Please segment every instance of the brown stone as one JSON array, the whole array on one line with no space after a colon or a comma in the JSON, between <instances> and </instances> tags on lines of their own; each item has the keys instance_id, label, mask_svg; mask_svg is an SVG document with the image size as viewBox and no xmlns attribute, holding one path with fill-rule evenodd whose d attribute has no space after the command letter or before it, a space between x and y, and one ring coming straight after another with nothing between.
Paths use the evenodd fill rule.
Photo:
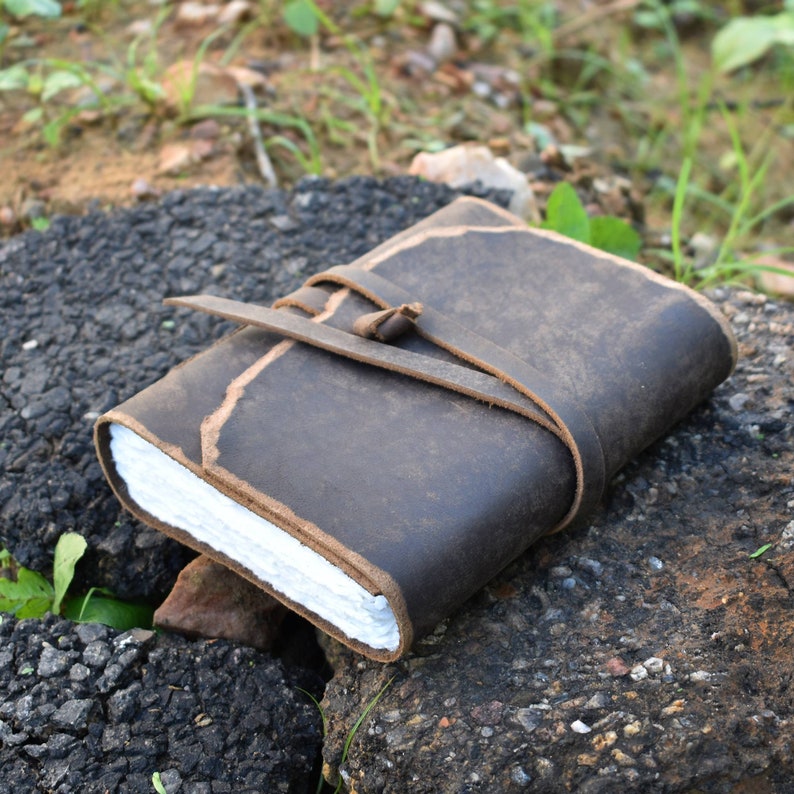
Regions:
<instances>
[{"instance_id":1,"label":"brown stone","mask_svg":"<svg viewBox=\"0 0 794 794\"><path fill-rule=\"evenodd\" d=\"M281 623L288 610L272 597L234 572L204 556L200 556L182 570L170 594L154 614L154 624L160 628L192 636L229 639L263 650L270 649L278 637Z\"/></svg>"}]
</instances>

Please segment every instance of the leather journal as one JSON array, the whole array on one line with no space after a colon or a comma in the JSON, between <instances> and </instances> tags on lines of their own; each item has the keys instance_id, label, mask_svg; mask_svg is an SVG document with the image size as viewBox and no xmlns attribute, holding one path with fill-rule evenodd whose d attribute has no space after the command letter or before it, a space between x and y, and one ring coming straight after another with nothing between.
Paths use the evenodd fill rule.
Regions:
<instances>
[{"instance_id":1,"label":"leather journal","mask_svg":"<svg viewBox=\"0 0 794 794\"><path fill-rule=\"evenodd\" d=\"M234 320L240 328L97 420L95 439L103 469L121 502L143 521L238 572L358 651L379 660L394 660L541 536L587 517L617 469L669 429L733 371L737 347L725 318L706 298L643 267L545 231L532 229L505 211L478 199L461 198L352 263L332 266L268 308L209 295L169 299L166 303Z\"/></svg>"}]
</instances>

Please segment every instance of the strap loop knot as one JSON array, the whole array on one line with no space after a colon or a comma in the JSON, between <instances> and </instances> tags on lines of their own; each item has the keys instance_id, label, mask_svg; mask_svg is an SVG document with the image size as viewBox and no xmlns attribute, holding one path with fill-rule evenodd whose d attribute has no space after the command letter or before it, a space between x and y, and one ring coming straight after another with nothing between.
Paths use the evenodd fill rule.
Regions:
<instances>
[{"instance_id":1,"label":"strap loop knot","mask_svg":"<svg viewBox=\"0 0 794 794\"><path fill-rule=\"evenodd\" d=\"M386 343L391 342L408 331L414 328L414 321L422 314L423 308L422 303L414 302L363 315L356 319L353 326L353 330L356 335Z\"/></svg>"}]
</instances>

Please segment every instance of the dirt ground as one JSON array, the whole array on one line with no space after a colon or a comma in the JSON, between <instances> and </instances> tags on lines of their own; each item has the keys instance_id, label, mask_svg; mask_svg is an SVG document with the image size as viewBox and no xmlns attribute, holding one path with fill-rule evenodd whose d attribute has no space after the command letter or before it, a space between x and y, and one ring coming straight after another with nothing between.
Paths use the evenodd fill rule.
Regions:
<instances>
[{"instance_id":1,"label":"dirt ground","mask_svg":"<svg viewBox=\"0 0 794 794\"><path fill-rule=\"evenodd\" d=\"M483 142L528 173L538 175L539 157L549 163L549 141L568 152L553 177L588 183L603 174L627 177L644 209L644 225L651 231L669 228L671 179L674 184L680 162L680 131L687 103L680 100L682 87L659 35L632 26L637 3L559 2L553 42L542 46L506 27L490 38L485 25L496 18L499 4L480 4L479 16L455 14L456 4L404 3L390 20L377 17L366 3L320 3L334 18L339 33L324 32L314 39L301 38L285 26L278 3L249 3L247 11L224 27L213 13L190 18L184 10L192 3L156 4L134 1L100 5L66 3L60 20L27 19L13 22L1 65L28 64L30 73L43 77L53 70L83 68L96 83L103 100L85 86L65 90L43 102L40 88L0 92L0 225L6 234L28 226L34 218L126 204L183 187L263 182L236 81L250 84L258 111L282 115L261 120L260 128L281 186L290 186L308 170L304 158L315 157L309 167L330 178L362 173L388 176L406 172L415 153L466 141ZM734 80L714 92L732 108L741 107L742 134L749 146L780 120L781 89L771 74L768 79ZM718 192L731 182L724 165L731 146L716 103L707 110L697 163L710 173L704 187ZM709 61L709 41L715 28L682 18L677 24L692 91ZM761 201L767 205L789 194L785 169L772 169L766 178ZM765 141L783 163L794 161L794 141L782 133ZM790 218L774 217L761 243L773 248ZM438 42L437 30L444 8L454 18L452 43ZM198 69L195 91L187 108L178 75ZM343 36L352 33L367 48L357 55ZM541 200L550 187L543 173L536 184ZM632 68L642 60L642 81L632 77ZM367 82L365 62L373 64L374 82ZM667 179L667 194L659 193L660 178ZM203 113L196 108L209 105L221 111Z\"/></svg>"}]
</instances>

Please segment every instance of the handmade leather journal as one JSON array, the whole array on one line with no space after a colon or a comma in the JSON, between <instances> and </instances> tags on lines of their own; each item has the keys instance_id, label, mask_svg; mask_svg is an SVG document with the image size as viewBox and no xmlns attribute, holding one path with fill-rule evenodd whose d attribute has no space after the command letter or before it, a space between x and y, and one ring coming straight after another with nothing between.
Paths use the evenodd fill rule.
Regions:
<instances>
[{"instance_id":1,"label":"handmade leather journal","mask_svg":"<svg viewBox=\"0 0 794 794\"><path fill-rule=\"evenodd\" d=\"M269 308L208 295L169 299L166 303L234 320L240 328L97 420L95 439L105 473L121 502L143 521L238 572L358 651L383 661L395 659L543 535L587 517L616 471L685 415L733 371L737 346L725 319L706 298L647 269L545 231L528 228L521 220L482 200L462 198L350 264L333 265Z\"/></svg>"}]
</instances>

